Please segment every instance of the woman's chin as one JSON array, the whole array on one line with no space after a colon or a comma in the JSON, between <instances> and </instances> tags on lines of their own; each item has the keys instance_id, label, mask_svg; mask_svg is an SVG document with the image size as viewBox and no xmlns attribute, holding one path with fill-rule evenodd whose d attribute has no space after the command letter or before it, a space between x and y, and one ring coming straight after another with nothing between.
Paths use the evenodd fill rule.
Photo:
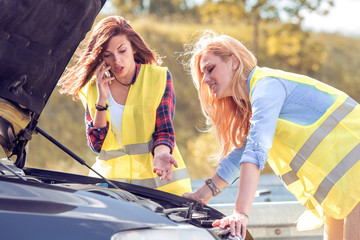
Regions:
<instances>
[{"instance_id":1,"label":"woman's chin","mask_svg":"<svg viewBox=\"0 0 360 240\"><path fill-rule=\"evenodd\" d=\"M214 95L216 99L220 100L222 97L221 95L215 92Z\"/></svg>"}]
</instances>

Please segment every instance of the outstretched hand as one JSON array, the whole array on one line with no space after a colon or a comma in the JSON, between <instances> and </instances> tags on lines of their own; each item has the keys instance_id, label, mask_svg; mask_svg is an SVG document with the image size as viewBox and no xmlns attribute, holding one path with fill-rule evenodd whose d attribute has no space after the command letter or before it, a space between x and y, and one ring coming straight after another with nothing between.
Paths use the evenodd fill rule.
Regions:
<instances>
[{"instance_id":1,"label":"outstretched hand","mask_svg":"<svg viewBox=\"0 0 360 240\"><path fill-rule=\"evenodd\" d=\"M246 230L248 221L248 217L241 213L235 211L232 215L225 217L219 220L214 221L212 225L214 226L212 227L219 227L223 229L230 227L230 231L232 236L235 236L242 237L242 239L245 239L246 235Z\"/></svg>"},{"instance_id":2,"label":"outstretched hand","mask_svg":"<svg viewBox=\"0 0 360 240\"><path fill-rule=\"evenodd\" d=\"M174 165L177 169L178 165L178 164L174 157L168 152L162 152L154 155L153 168L153 172L157 174L160 178L160 180L164 180L166 178L169 182L172 178L172 165Z\"/></svg>"}]
</instances>

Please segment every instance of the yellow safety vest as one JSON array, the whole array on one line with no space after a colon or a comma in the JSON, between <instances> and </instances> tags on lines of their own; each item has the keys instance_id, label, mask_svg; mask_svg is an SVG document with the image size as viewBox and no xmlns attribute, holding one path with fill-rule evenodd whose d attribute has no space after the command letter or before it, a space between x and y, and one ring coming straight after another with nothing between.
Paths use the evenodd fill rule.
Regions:
<instances>
[{"instance_id":1,"label":"yellow safety vest","mask_svg":"<svg viewBox=\"0 0 360 240\"><path fill-rule=\"evenodd\" d=\"M172 181L162 180L152 171L153 167L153 157L151 150L153 144L153 140L152 136L155 130L156 116L156 112L165 91L167 74L167 68L150 65L141 65L140 70L135 83L130 87L123 114L122 125L123 151L119 146L112 131L109 110L106 111L106 118L109 123L109 129L102 146L101 151L93 167L106 177L117 180L160 190L178 195L181 195L186 192L191 192L191 185L189 176L184 162L176 145L172 154L178 163L178 168L173 168ZM97 90L95 82L91 81L80 91L80 97L88 107L91 115L94 116L95 112L95 105L97 98Z\"/></svg>"},{"instance_id":2,"label":"yellow safety vest","mask_svg":"<svg viewBox=\"0 0 360 240\"><path fill-rule=\"evenodd\" d=\"M323 210L333 218L342 219L346 217L360 201L360 186L358 178L360 174L360 105L343 92L316 80L302 75L293 74L277 70L256 67L250 80L250 93L258 81L266 77L275 77L312 86L323 92L330 94L336 98L335 102L328 108L324 115L314 123L308 126L304 126L282 119L278 119L272 147L269 152L268 161L271 167L291 193L306 207L307 211L299 218L298 229L305 230L320 227L323 223ZM314 220L314 216L318 217L316 222L309 221L310 217Z\"/></svg>"}]
</instances>

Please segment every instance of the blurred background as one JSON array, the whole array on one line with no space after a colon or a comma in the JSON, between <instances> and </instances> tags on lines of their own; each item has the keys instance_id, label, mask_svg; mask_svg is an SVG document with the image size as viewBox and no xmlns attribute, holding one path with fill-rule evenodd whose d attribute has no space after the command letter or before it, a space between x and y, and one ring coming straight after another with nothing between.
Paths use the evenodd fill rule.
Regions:
<instances>
[{"instance_id":1,"label":"blurred background","mask_svg":"<svg viewBox=\"0 0 360 240\"><path fill-rule=\"evenodd\" d=\"M360 102L360 18L357 12L360 8L360 1L354 0L191 0L108 0L96 21L110 15L120 15L127 19L133 27L153 49L163 56L163 66L167 66L172 73L176 95L176 111L174 123L177 144L185 161L192 179L204 178L213 174L216 168L216 160L210 157L217 153L218 145L213 132L207 130L200 107L198 97L187 69L181 64L188 60L183 54L185 44L189 43L203 30L208 29L235 37L253 51L258 59L258 65L304 74L325 82L347 93L356 100ZM71 96L60 95L56 87L39 120L39 126L82 158L90 165L95 161L96 154L92 153L86 142L84 119L84 109L80 101L74 101ZM41 136L34 135L29 145L27 166L77 173L87 175L88 169L76 162ZM271 172L268 165L262 173ZM75 55L68 66L75 62Z\"/></svg>"}]
</instances>

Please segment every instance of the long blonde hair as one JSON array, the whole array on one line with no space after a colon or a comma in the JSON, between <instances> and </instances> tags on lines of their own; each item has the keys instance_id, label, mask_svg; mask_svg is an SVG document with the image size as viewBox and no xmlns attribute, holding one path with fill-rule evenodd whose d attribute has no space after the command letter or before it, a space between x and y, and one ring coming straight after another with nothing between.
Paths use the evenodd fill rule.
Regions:
<instances>
[{"instance_id":1,"label":"long blonde hair","mask_svg":"<svg viewBox=\"0 0 360 240\"><path fill-rule=\"evenodd\" d=\"M59 82L61 88L60 92L72 95L77 98L79 92L86 84L90 79L94 73L96 68L102 59L101 55L103 51L105 51L110 39L115 36L121 35L125 35L130 42L132 47L136 52L134 56L135 61L145 64L160 65L161 63L161 58L156 52L152 51L141 37L129 24L125 19L119 16L110 16L103 19L94 27L88 43L86 47L82 52L82 54L76 64L72 67L68 69L66 73Z\"/></svg>"},{"instance_id":2,"label":"long blonde hair","mask_svg":"<svg viewBox=\"0 0 360 240\"><path fill-rule=\"evenodd\" d=\"M207 119L207 124L215 128L217 136L221 145L221 149L219 155L220 158L224 157L233 145L238 148L242 147L250 128L251 106L247 89L247 80L250 72L256 66L257 61L254 55L242 44L238 40L226 35L220 35L210 31L206 31L192 44L188 53L192 55L189 64L193 81L195 86L198 91L200 101L203 113ZM239 65L232 80L232 97L226 97L221 99L217 99L207 84L202 83L203 75L200 68L200 62L203 54L210 52L220 57L225 61L227 57L234 55L239 61Z\"/></svg>"}]
</instances>

